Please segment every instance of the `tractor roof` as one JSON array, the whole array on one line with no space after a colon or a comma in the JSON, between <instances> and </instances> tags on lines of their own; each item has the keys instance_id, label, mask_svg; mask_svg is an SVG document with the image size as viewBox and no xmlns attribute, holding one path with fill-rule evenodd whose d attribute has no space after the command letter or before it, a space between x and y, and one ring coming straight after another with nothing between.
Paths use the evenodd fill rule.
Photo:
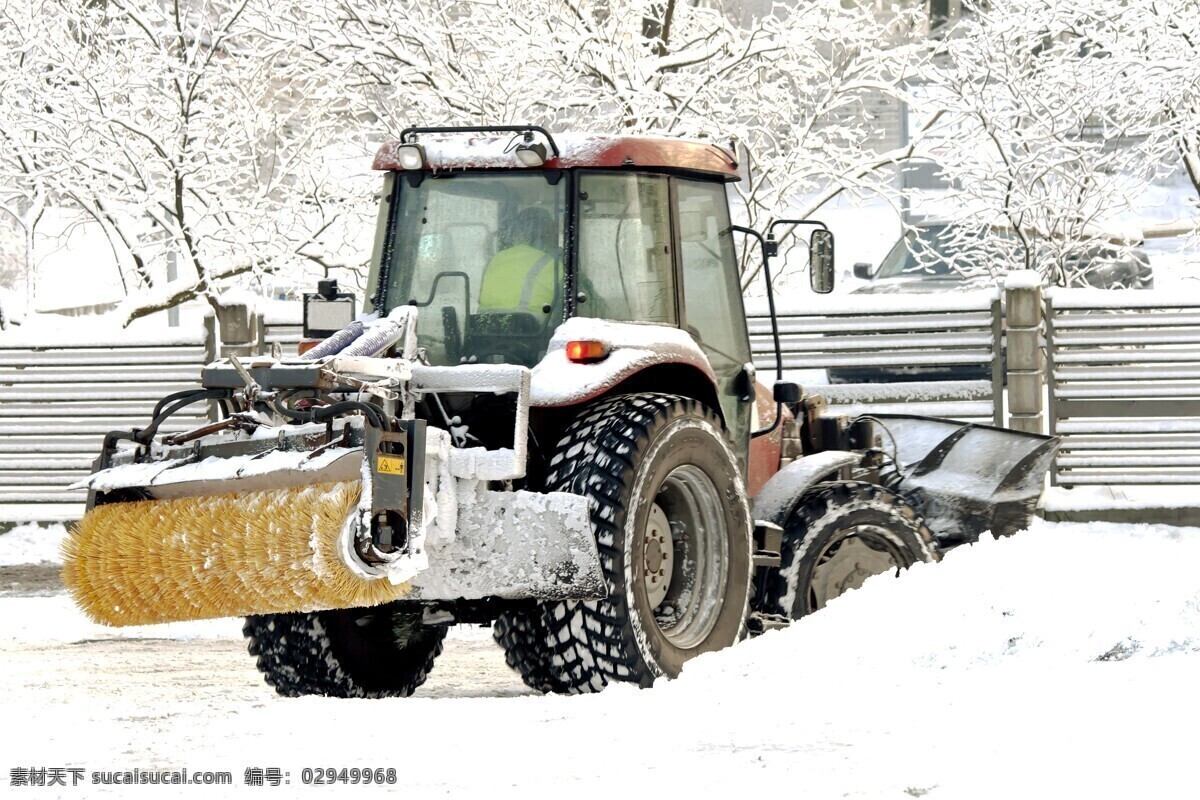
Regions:
<instances>
[{"instance_id":1,"label":"tractor roof","mask_svg":"<svg viewBox=\"0 0 1200 800\"><path fill-rule=\"evenodd\" d=\"M728 148L702 141L641 136L606 136L561 134L553 136L561 155L549 158L541 169L586 168L643 168L703 173L729 181L738 181L737 165ZM510 146L514 141L513 135L430 134L418 140L424 148L428 167L433 170L528 169L518 159ZM402 143L398 140L385 143L377 153L373 165L376 170L401 170L396 151Z\"/></svg>"}]
</instances>

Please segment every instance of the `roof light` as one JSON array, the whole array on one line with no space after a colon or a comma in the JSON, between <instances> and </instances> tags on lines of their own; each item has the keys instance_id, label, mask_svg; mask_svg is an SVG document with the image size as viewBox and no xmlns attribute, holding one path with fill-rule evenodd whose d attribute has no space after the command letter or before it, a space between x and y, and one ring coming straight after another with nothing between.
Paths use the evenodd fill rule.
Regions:
<instances>
[{"instance_id":1,"label":"roof light","mask_svg":"<svg viewBox=\"0 0 1200 800\"><path fill-rule=\"evenodd\" d=\"M397 159L401 167L406 170L418 170L426 167L425 151L422 145L418 143L408 143L402 145L397 148L396 153Z\"/></svg>"},{"instance_id":2,"label":"roof light","mask_svg":"<svg viewBox=\"0 0 1200 800\"><path fill-rule=\"evenodd\" d=\"M609 350L606 344L600 341L592 340L571 340L566 344L566 354L569 361L576 363L594 363L604 359L609 355Z\"/></svg>"},{"instance_id":3,"label":"roof light","mask_svg":"<svg viewBox=\"0 0 1200 800\"><path fill-rule=\"evenodd\" d=\"M526 132L522 143L516 146L516 155L525 167L538 167L543 166L546 160L547 152L547 147L543 143L533 141L532 132Z\"/></svg>"}]
</instances>

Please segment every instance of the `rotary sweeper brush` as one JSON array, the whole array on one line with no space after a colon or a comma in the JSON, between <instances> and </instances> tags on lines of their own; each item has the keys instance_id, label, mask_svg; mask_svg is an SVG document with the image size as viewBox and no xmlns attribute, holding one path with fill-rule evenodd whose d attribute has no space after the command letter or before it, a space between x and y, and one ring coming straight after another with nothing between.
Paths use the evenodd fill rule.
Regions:
<instances>
[{"instance_id":1,"label":"rotary sweeper brush","mask_svg":"<svg viewBox=\"0 0 1200 800\"><path fill-rule=\"evenodd\" d=\"M529 370L505 365L464 365L453 370L423 365L414 355L414 313L404 305L382 320L354 321L296 359L231 358L204 368L203 388L164 399L147 429L109 434L95 472L87 481L91 507L65 543L64 582L89 617L110 625L125 625L230 616L375 606L407 596L419 572L429 587L445 585L447 569L429 570L428 546L444 557L455 541L459 480L467 481L475 517L491 508L496 517L478 522L498 534L517 527L529 532L557 531L556 542L543 553L546 563L522 576L495 574L485 564L524 541L519 536L499 543L484 536L460 544L458 567L473 565L475 576L448 584L462 590L495 577L488 589L503 592L506 582L530 592L552 585L556 596L592 595L602 583L582 497L517 492L499 502L478 481L509 481L522 476L528 414ZM421 395L464 388L510 398L514 448L451 448L449 433L402 414ZM224 419L188 433L158 437L157 431L170 415L196 401L224 405ZM401 350L384 359L376 356L399 346Z\"/></svg>"},{"instance_id":2,"label":"rotary sweeper brush","mask_svg":"<svg viewBox=\"0 0 1200 800\"><path fill-rule=\"evenodd\" d=\"M1027 525L1057 443L1052 438L922 417L830 415L820 399L783 380L778 328L771 312L777 379L773 392L757 383L739 288L734 232L758 238L769 301L775 225L811 226L810 265L815 291L833 287L833 240L820 223L780 219L762 235L730 224L725 184L739 177L734 153L711 144L633 137L555 137L535 126L410 130L381 150L374 165L386 174L366 309L355 319L352 299L329 285L305 299L305 335L324 339L298 357L232 356L205 366L200 387L163 398L146 428L109 434L89 480L89 510L67 541L64 579L78 604L93 619L116 625L245 615L250 648L267 680L285 695L406 696L424 681L451 623L491 623L509 664L539 691L578 692L677 675L687 660L818 609L869 576L903 569L987 532L1009 534ZM169 417L197 402L207 404L211 422L188 432L162 432Z\"/></svg>"}]
</instances>

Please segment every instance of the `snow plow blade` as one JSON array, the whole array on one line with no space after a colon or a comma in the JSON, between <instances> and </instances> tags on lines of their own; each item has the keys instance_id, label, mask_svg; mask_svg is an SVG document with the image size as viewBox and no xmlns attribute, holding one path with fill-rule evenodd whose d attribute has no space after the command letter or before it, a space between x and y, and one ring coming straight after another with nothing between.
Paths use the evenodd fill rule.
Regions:
<instances>
[{"instance_id":1,"label":"snow plow blade","mask_svg":"<svg viewBox=\"0 0 1200 800\"><path fill-rule=\"evenodd\" d=\"M1028 527L1043 489L1045 477L1059 445L1058 438L932 417L880 414L870 416L884 432L881 445L884 450L894 445L900 491L919 509L936 535L945 543L972 541L989 529L995 536L1010 535Z\"/></svg>"}]
</instances>

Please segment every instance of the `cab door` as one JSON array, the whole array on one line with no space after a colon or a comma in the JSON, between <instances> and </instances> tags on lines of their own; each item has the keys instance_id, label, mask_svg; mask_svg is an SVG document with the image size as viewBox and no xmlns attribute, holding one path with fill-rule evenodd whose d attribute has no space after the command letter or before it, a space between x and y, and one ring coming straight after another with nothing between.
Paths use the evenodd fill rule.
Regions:
<instances>
[{"instance_id":1,"label":"cab door","mask_svg":"<svg viewBox=\"0 0 1200 800\"><path fill-rule=\"evenodd\" d=\"M706 354L717 377L719 399L741 467L745 472L754 407L754 385L750 350L725 189L722 182L675 178L671 182L681 290L680 321Z\"/></svg>"}]
</instances>

